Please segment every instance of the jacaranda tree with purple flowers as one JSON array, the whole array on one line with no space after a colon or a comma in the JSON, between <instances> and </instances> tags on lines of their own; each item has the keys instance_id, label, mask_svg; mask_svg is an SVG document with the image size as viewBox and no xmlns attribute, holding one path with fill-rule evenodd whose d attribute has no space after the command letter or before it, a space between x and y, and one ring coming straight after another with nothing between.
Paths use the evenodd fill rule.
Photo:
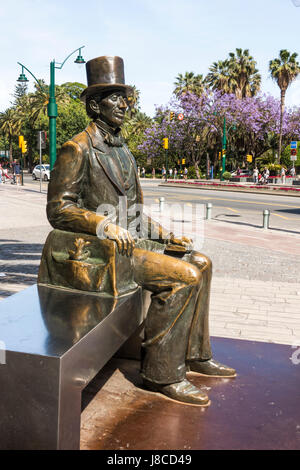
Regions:
<instances>
[{"instance_id":1,"label":"jacaranda tree with purple flowers","mask_svg":"<svg viewBox=\"0 0 300 470\"><path fill-rule=\"evenodd\" d=\"M280 117L280 101L269 95L260 95L239 99L233 94L225 94L217 91L205 90L200 97L191 93L186 93L172 99L167 106L157 108L153 125L146 129L144 142L139 146L140 151L146 154L154 166L161 167L164 162L164 152L162 144L162 138L169 137L169 165L175 165L180 157L186 159L187 164L194 166L198 177L200 167L205 168L207 155L216 166L222 146L223 124L225 116L227 127L227 161L229 168L245 161L246 154L252 154L255 160L268 150L275 150L278 145L278 140ZM300 108L285 111L283 118L282 131L283 149L293 140L300 140ZM169 122L168 117L171 110L175 112L176 119ZM176 118L179 113L184 114L184 118L181 122Z\"/></svg>"}]
</instances>

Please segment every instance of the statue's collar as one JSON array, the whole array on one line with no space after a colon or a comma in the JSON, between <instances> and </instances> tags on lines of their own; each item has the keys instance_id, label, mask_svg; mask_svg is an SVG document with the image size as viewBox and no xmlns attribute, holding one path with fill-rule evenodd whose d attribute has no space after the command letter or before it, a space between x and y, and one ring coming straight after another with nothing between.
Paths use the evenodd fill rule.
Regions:
<instances>
[{"instance_id":1,"label":"statue's collar","mask_svg":"<svg viewBox=\"0 0 300 470\"><path fill-rule=\"evenodd\" d=\"M113 128L106 123L98 119L95 122L95 123L97 127L100 131L103 136L104 141L107 145L112 146L120 147L124 144L124 140L120 135L121 128Z\"/></svg>"}]
</instances>

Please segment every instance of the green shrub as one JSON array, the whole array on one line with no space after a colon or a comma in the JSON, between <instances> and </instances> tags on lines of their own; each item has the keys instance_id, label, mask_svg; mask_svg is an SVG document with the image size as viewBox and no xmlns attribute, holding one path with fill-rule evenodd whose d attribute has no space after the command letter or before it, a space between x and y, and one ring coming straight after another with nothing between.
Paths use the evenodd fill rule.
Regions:
<instances>
[{"instance_id":1,"label":"green shrub","mask_svg":"<svg viewBox=\"0 0 300 470\"><path fill-rule=\"evenodd\" d=\"M270 172L270 176L273 176L280 175L281 169L281 165L276 164L272 163L270 163L260 168L260 172L262 173L263 172L265 167L267 167L268 168Z\"/></svg>"},{"instance_id":2,"label":"green shrub","mask_svg":"<svg viewBox=\"0 0 300 470\"><path fill-rule=\"evenodd\" d=\"M227 171L226 170L223 174L223 179L227 181L229 181L231 177L231 173Z\"/></svg>"},{"instance_id":3,"label":"green shrub","mask_svg":"<svg viewBox=\"0 0 300 470\"><path fill-rule=\"evenodd\" d=\"M189 179L195 179L197 178L196 171L194 166L190 166L188 169L188 173L187 175Z\"/></svg>"}]
</instances>

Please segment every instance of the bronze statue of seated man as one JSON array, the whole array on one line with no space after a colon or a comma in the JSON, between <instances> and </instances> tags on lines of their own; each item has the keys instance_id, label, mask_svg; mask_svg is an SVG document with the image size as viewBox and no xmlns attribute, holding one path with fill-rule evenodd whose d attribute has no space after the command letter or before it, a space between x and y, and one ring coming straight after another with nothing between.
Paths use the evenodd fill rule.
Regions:
<instances>
[{"instance_id":1,"label":"bronze statue of seated man","mask_svg":"<svg viewBox=\"0 0 300 470\"><path fill-rule=\"evenodd\" d=\"M196 405L207 406L209 401L208 395L190 383L185 376L188 371L219 377L235 377L235 370L212 360L208 324L210 287L212 272L211 260L199 252L188 250L180 257L174 257L166 248L166 244L187 247L192 241L184 237L177 238L151 219L129 209L143 203L143 199L135 161L120 135L120 128L124 119L130 87L125 85L123 59L104 56L91 60L86 64L87 70L88 86L82 94L88 114L93 120L85 130L63 145L51 175L48 192L47 216L55 230L49 235L44 248L39 275L39 284L50 284L82 290L107 293L113 296L121 295L140 286L152 292L151 302L145 322L145 337L142 346L142 363L141 372L145 388L161 393L174 400ZM112 206L116 208L114 219L105 208ZM117 222L125 213L127 228ZM125 204L122 210L118 209L120 197Z\"/></svg>"}]
</instances>

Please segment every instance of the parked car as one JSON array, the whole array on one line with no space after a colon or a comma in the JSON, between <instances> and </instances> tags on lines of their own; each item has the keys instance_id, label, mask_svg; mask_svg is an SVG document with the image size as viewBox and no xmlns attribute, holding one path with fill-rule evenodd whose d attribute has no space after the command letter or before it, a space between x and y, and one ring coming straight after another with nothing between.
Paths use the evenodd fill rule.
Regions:
<instances>
[{"instance_id":1,"label":"parked car","mask_svg":"<svg viewBox=\"0 0 300 470\"><path fill-rule=\"evenodd\" d=\"M35 180L42 178L42 180L47 181L51 180L50 179L50 165L48 164L44 164L46 165L36 165L32 173L32 177L34 181Z\"/></svg>"},{"instance_id":2,"label":"parked car","mask_svg":"<svg viewBox=\"0 0 300 470\"><path fill-rule=\"evenodd\" d=\"M251 177L253 172L250 170L241 170L241 172L239 176L238 177ZM237 172L238 171L233 171L235 172L231 172L231 176L233 177L237 177Z\"/></svg>"}]
</instances>

